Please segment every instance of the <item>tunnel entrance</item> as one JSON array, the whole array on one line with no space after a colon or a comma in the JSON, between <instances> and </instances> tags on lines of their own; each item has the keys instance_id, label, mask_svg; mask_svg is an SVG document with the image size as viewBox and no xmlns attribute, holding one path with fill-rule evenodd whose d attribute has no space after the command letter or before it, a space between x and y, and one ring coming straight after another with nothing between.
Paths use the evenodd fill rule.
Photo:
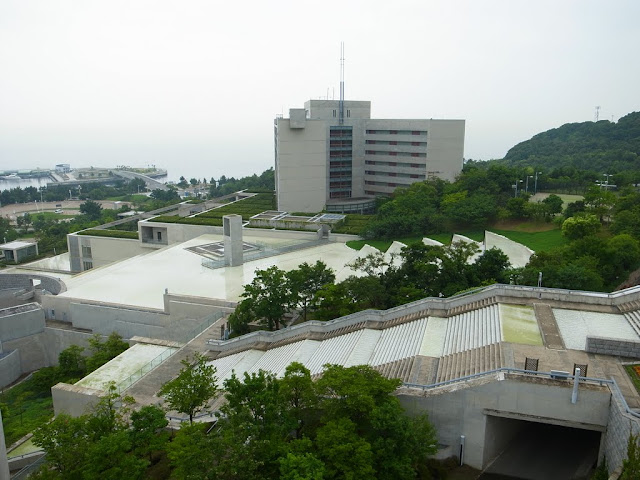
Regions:
<instances>
[{"instance_id":1,"label":"tunnel entrance","mask_svg":"<svg viewBox=\"0 0 640 480\"><path fill-rule=\"evenodd\" d=\"M487 416L487 425L485 441L485 460L490 463L479 479L486 480L576 480L588 479L597 462L602 432L529 421L491 416Z\"/></svg>"}]
</instances>

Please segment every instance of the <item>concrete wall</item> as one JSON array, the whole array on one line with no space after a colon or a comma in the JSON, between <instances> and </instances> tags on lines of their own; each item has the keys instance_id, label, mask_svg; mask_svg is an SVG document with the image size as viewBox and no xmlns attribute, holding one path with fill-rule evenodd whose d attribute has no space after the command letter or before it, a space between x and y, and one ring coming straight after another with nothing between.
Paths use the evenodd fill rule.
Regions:
<instances>
[{"instance_id":1,"label":"concrete wall","mask_svg":"<svg viewBox=\"0 0 640 480\"><path fill-rule=\"evenodd\" d=\"M22 373L20 358L20 353L17 349L0 355L0 388L10 384L19 378Z\"/></svg>"},{"instance_id":2,"label":"concrete wall","mask_svg":"<svg viewBox=\"0 0 640 480\"><path fill-rule=\"evenodd\" d=\"M489 231L485 231L485 248L488 250L495 247L503 251L509 258L513 267L524 267L528 262L534 251L519 243L513 241L501 235Z\"/></svg>"},{"instance_id":3,"label":"concrete wall","mask_svg":"<svg viewBox=\"0 0 640 480\"><path fill-rule=\"evenodd\" d=\"M427 156L427 178L432 171L439 177L450 181L454 181L456 176L461 173L464 154L464 146L465 124L465 120L431 120L428 131L427 141L428 145Z\"/></svg>"},{"instance_id":4,"label":"concrete wall","mask_svg":"<svg viewBox=\"0 0 640 480\"><path fill-rule=\"evenodd\" d=\"M438 433L439 442L446 445L459 445L461 434L466 436L465 463L475 468L483 468L499 452L501 445L487 446L484 439L502 435L499 430L500 422L493 422L487 431L487 415L563 425L604 431L609 419L609 406L611 395L607 387L581 385L577 404L571 404L571 384L539 378L527 378L506 376L504 380L472 385L457 384L421 395L398 394L401 403L410 414L428 413ZM513 435L514 431L507 431L506 436Z\"/></svg>"},{"instance_id":5,"label":"concrete wall","mask_svg":"<svg viewBox=\"0 0 640 480\"><path fill-rule=\"evenodd\" d=\"M604 453L610 473L622 465L623 460L627 458L627 444L630 434L636 436L640 435L640 418L627 413L625 407L626 403L621 399L619 395L615 394L612 397L609 415L607 432L604 444Z\"/></svg>"},{"instance_id":6,"label":"concrete wall","mask_svg":"<svg viewBox=\"0 0 640 480\"><path fill-rule=\"evenodd\" d=\"M66 291L66 287L60 279L45 275L33 274L2 273L4 274L0 274L0 290L11 289L29 289L34 287L34 281L39 281L39 288L44 289L53 294L56 295L62 292Z\"/></svg>"},{"instance_id":7,"label":"concrete wall","mask_svg":"<svg viewBox=\"0 0 640 480\"><path fill-rule=\"evenodd\" d=\"M126 338L137 336L149 337L168 340L184 341L186 336L202 324L204 318L217 312L225 314L232 312L235 307L235 303L200 297L168 294L164 294L164 310L138 308L122 304L110 304L80 300L68 297L47 297L42 303L48 318L71 322L75 328L87 329L93 333L108 335L114 331Z\"/></svg>"},{"instance_id":8,"label":"concrete wall","mask_svg":"<svg viewBox=\"0 0 640 480\"><path fill-rule=\"evenodd\" d=\"M8 480L10 477L7 455L5 438L4 434L2 418L1 411L0 413L0 479L4 480Z\"/></svg>"},{"instance_id":9,"label":"concrete wall","mask_svg":"<svg viewBox=\"0 0 640 480\"><path fill-rule=\"evenodd\" d=\"M63 383L60 383L51 388L55 415L63 413L76 417L85 414L90 413L91 411L99 401L104 392L99 390L71 385Z\"/></svg>"},{"instance_id":10,"label":"concrete wall","mask_svg":"<svg viewBox=\"0 0 640 480\"><path fill-rule=\"evenodd\" d=\"M586 346L586 351L590 353L635 358L640 358L640 342L628 341L608 338L594 337L587 337Z\"/></svg>"},{"instance_id":11,"label":"concrete wall","mask_svg":"<svg viewBox=\"0 0 640 480\"><path fill-rule=\"evenodd\" d=\"M5 343L4 347L6 351L14 350L19 352L21 374L31 372L38 369L49 366L56 365L58 361L58 356L61 351L72 345L77 345L88 348L88 339L91 338L92 334L63 329L53 328L46 327L43 332L14 340Z\"/></svg>"},{"instance_id":12,"label":"concrete wall","mask_svg":"<svg viewBox=\"0 0 640 480\"><path fill-rule=\"evenodd\" d=\"M327 192L327 164L328 158L327 123L322 120L307 120L304 128L291 128L289 119L276 119L275 127L277 132L275 138L276 158L275 163L278 210L293 212L319 212L325 207Z\"/></svg>"},{"instance_id":13,"label":"concrete wall","mask_svg":"<svg viewBox=\"0 0 640 480\"><path fill-rule=\"evenodd\" d=\"M45 320L44 311L36 304L28 304L23 306L11 307L6 309L0 310L0 341L5 342L42 332L45 326Z\"/></svg>"},{"instance_id":14,"label":"concrete wall","mask_svg":"<svg viewBox=\"0 0 640 480\"><path fill-rule=\"evenodd\" d=\"M142 246L140 241L136 239L131 239L91 236L83 235L71 234L66 237L69 248L71 269L76 272L85 270L84 266L86 262L91 262L94 268L100 267L144 253L148 253L148 249ZM88 249L83 247L90 247L90 255L88 255Z\"/></svg>"}]
</instances>

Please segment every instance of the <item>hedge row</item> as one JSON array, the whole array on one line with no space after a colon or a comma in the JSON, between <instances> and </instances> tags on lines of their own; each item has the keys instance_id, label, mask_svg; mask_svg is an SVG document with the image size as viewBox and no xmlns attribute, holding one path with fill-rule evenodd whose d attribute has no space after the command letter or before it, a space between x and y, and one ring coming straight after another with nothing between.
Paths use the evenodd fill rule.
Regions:
<instances>
[{"instance_id":1,"label":"hedge row","mask_svg":"<svg viewBox=\"0 0 640 480\"><path fill-rule=\"evenodd\" d=\"M222 226L223 223L221 218L213 218L191 217L169 216L160 216L147 220L150 222L171 223L184 224L200 225L217 226Z\"/></svg>"},{"instance_id":2,"label":"hedge row","mask_svg":"<svg viewBox=\"0 0 640 480\"><path fill-rule=\"evenodd\" d=\"M89 229L77 232L78 235L85 235L103 237L119 238L134 239L138 239L138 231L110 230L105 230Z\"/></svg>"},{"instance_id":3,"label":"hedge row","mask_svg":"<svg viewBox=\"0 0 640 480\"><path fill-rule=\"evenodd\" d=\"M374 217L373 215L347 214L345 219L339 222L332 228L332 232L337 233L357 235L362 235L366 230L368 225Z\"/></svg>"},{"instance_id":4,"label":"hedge row","mask_svg":"<svg viewBox=\"0 0 640 480\"><path fill-rule=\"evenodd\" d=\"M260 193L254 196L244 199L197 215L197 218L222 218L224 215L235 214L241 215L245 221L252 216L267 210L271 210L275 209L275 196L271 193Z\"/></svg>"}]
</instances>

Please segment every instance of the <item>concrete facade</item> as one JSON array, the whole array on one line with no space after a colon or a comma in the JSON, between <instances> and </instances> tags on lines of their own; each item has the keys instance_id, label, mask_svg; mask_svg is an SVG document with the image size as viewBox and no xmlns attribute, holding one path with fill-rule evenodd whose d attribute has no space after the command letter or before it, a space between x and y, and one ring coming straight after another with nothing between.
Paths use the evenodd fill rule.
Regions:
<instances>
[{"instance_id":1,"label":"concrete facade","mask_svg":"<svg viewBox=\"0 0 640 480\"><path fill-rule=\"evenodd\" d=\"M340 121L340 102L336 100L309 100L303 109L290 109L288 118L276 118L274 124L276 190L278 199L278 210L293 212L319 212L327 206L333 210L353 199L372 199L379 195L389 195L398 187L406 187L416 182L435 177L453 181L462 170L465 120L403 119L371 119L371 104L367 101L344 101L344 120Z\"/></svg>"},{"instance_id":2,"label":"concrete facade","mask_svg":"<svg viewBox=\"0 0 640 480\"><path fill-rule=\"evenodd\" d=\"M22 373L19 349L4 353L5 354L0 353L0 387L3 387L12 383L19 378Z\"/></svg>"},{"instance_id":3,"label":"concrete facade","mask_svg":"<svg viewBox=\"0 0 640 480\"><path fill-rule=\"evenodd\" d=\"M70 257L70 267L72 272L80 272L103 266L141 254L148 253L149 250L143 246L139 240L96 236L80 235L74 233L67 235L68 248Z\"/></svg>"},{"instance_id":4,"label":"concrete facade","mask_svg":"<svg viewBox=\"0 0 640 480\"><path fill-rule=\"evenodd\" d=\"M6 445L4 433L2 419L2 415L0 411L0 479L4 480L4 479L8 480L10 477L9 465L8 463Z\"/></svg>"},{"instance_id":5,"label":"concrete facade","mask_svg":"<svg viewBox=\"0 0 640 480\"><path fill-rule=\"evenodd\" d=\"M628 341L610 338L592 337L587 337L586 346L586 351L592 353L630 358L640 358L640 342Z\"/></svg>"},{"instance_id":6,"label":"concrete facade","mask_svg":"<svg viewBox=\"0 0 640 480\"><path fill-rule=\"evenodd\" d=\"M577 403L571 404L571 382L539 378L526 378L506 375L497 381L493 379L486 384L459 384L422 394L401 390L399 396L401 403L410 414L419 414L427 412L438 433L440 444L459 446L461 434L465 436L464 463L480 470L503 451L517 431L504 422L491 423L490 417L538 422L605 432L609 419L610 390L606 387L581 384Z\"/></svg>"}]
</instances>

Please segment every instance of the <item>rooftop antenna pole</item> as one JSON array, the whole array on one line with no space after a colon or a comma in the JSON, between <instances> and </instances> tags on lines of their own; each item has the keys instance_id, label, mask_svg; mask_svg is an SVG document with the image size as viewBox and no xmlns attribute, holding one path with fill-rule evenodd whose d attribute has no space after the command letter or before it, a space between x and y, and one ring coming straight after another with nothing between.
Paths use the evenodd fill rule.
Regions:
<instances>
[{"instance_id":1,"label":"rooftop antenna pole","mask_svg":"<svg viewBox=\"0 0 640 480\"><path fill-rule=\"evenodd\" d=\"M344 124L344 42L341 42L341 47L340 70L340 90L339 111L339 124L342 125Z\"/></svg>"}]
</instances>

